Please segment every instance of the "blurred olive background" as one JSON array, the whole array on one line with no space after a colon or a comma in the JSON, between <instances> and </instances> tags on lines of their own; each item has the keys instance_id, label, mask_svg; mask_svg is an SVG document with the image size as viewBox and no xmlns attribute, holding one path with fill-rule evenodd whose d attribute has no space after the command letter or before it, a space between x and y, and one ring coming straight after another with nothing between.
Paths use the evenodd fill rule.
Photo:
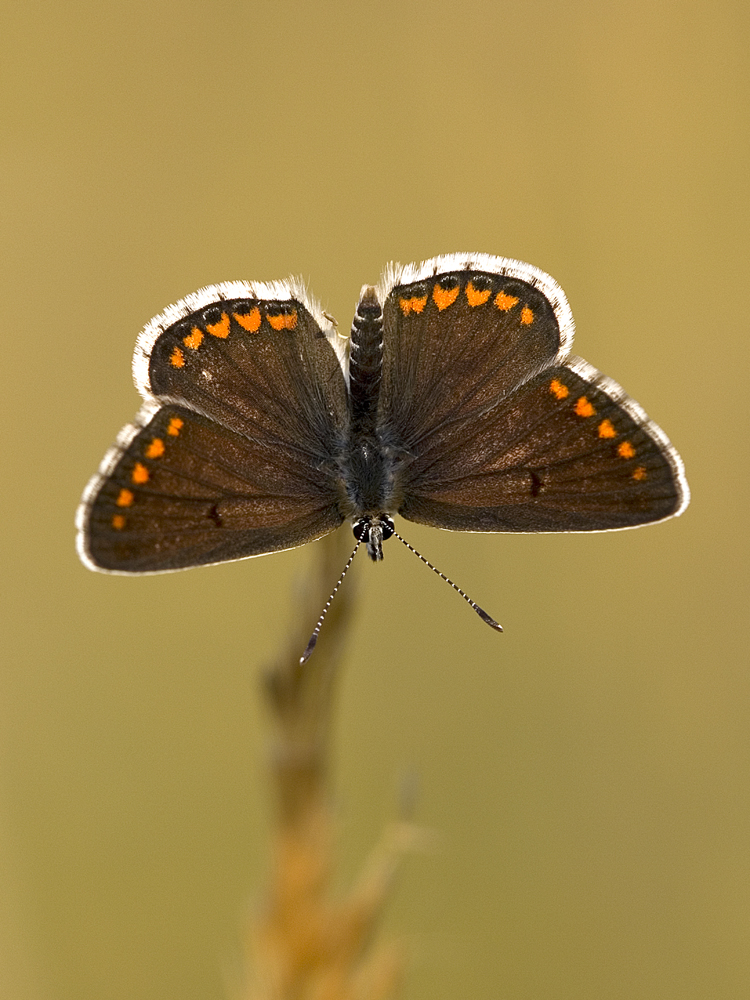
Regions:
<instances>
[{"instance_id":1,"label":"blurred olive background","mask_svg":"<svg viewBox=\"0 0 750 1000\"><path fill-rule=\"evenodd\" d=\"M234 980L244 916L265 883L269 808L263 777L267 740L257 678L286 637L315 547L242 563L138 580L91 574L74 556L73 515L81 490L120 428L139 408L129 366L137 331L167 304L209 282L302 275L347 331L361 284L378 280L383 264L465 249L516 257L548 270L566 290L578 326L575 351L623 384L669 434L684 458L694 500L683 518L643 530L587 536L461 536L402 523L401 532L506 626L498 637L397 542L379 567L358 560L360 602L338 707L335 765L343 888L395 809L403 776L420 776L419 822L439 832L435 849L410 859L384 926L412 955L404 994L413 1000L459 998L738 998L750 991L748 872L747 398L748 276L748 7L741 2L391 2L367 4L248 2L30 2L2 13L3 517L0 839L0 994L20 1000L220 1000Z\"/></svg>"}]
</instances>

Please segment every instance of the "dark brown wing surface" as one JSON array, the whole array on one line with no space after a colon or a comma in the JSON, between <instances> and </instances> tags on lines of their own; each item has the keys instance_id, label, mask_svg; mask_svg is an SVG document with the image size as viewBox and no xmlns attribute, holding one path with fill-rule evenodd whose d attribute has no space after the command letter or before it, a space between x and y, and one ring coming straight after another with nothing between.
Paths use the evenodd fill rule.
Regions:
<instances>
[{"instance_id":1,"label":"dark brown wing surface","mask_svg":"<svg viewBox=\"0 0 750 1000\"><path fill-rule=\"evenodd\" d=\"M137 384L149 400L139 416L137 426L127 427L87 489L79 511L80 553L90 567L126 573L158 572L240 558L295 546L321 536L341 523L337 472L332 457L341 449L348 419L345 381L336 353L306 306L296 299L214 298L192 311L173 306L172 313L181 312L173 323L151 322L139 341L134 362Z\"/></svg>"},{"instance_id":2,"label":"dark brown wing surface","mask_svg":"<svg viewBox=\"0 0 750 1000\"><path fill-rule=\"evenodd\" d=\"M422 281L393 288L384 303L383 381L381 391L380 422L408 449L419 451L424 439L445 421L459 423L515 389L521 382L553 362L563 346L559 319L553 304L538 286L508 274L456 270L437 273Z\"/></svg>"},{"instance_id":3,"label":"dark brown wing surface","mask_svg":"<svg viewBox=\"0 0 750 1000\"><path fill-rule=\"evenodd\" d=\"M586 531L632 527L679 514L688 499L680 459L660 429L612 382L582 361L572 358L568 365L548 367L478 417L461 423L447 422L423 439L423 448L404 470L405 501L399 512L409 519L449 529L480 531Z\"/></svg>"},{"instance_id":4,"label":"dark brown wing surface","mask_svg":"<svg viewBox=\"0 0 750 1000\"><path fill-rule=\"evenodd\" d=\"M396 272L384 303L383 376L379 422L383 444L395 458L398 511L406 518L449 529L483 531L582 531L629 527L668 517L683 510L689 496L680 458L663 433L616 384L579 359L567 359L573 335L573 320L564 295L553 279L526 264L499 258L465 259L440 258Z\"/></svg>"}]
</instances>

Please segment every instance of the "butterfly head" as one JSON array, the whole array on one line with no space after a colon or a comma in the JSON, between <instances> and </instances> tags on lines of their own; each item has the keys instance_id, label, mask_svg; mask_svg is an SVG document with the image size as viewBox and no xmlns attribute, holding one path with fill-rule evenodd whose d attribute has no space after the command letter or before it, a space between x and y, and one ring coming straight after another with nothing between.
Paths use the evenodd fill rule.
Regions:
<instances>
[{"instance_id":1,"label":"butterfly head","mask_svg":"<svg viewBox=\"0 0 750 1000\"><path fill-rule=\"evenodd\" d=\"M395 527L393 520L385 514L380 514L375 516L367 516L359 518L353 525L353 533L357 540L366 544L368 554L373 561L383 560L382 543L394 535Z\"/></svg>"}]
</instances>

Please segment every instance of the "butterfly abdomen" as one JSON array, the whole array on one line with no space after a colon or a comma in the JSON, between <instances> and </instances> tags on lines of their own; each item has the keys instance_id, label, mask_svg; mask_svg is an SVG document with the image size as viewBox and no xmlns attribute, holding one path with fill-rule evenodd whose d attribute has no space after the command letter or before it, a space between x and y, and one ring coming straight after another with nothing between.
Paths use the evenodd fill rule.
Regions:
<instances>
[{"instance_id":1,"label":"butterfly abdomen","mask_svg":"<svg viewBox=\"0 0 750 1000\"><path fill-rule=\"evenodd\" d=\"M382 375L383 353L383 313L374 288L366 287L363 291L353 321L350 340L349 374L350 380L351 436L374 434L376 422L379 393Z\"/></svg>"}]
</instances>

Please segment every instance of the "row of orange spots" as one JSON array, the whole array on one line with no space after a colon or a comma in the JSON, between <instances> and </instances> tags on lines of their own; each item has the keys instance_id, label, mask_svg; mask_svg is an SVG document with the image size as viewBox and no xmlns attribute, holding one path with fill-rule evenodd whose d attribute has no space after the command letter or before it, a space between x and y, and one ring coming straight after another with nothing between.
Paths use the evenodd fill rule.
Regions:
<instances>
[{"instance_id":1,"label":"row of orange spots","mask_svg":"<svg viewBox=\"0 0 750 1000\"><path fill-rule=\"evenodd\" d=\"M574 412L579 416L585 418L591 417L596 413L595 409L586 396L581 396L576 402L574 409Z\"/></svg>"},{"instance_id":2,"label":"row of orange spots","mask_svg":"<svg viewBox=\"0 0 750 1000\"><path fill-rule=\"evenodd\" d=\"M443 311L455 302L459 294L460 288L458 284L449 288L444 288L437 282L433 288L432 297L439 311ZM488 301L492 293L490 288L476 288L470 280L466 287L465 292L468 303L472 308L483 305ZM422 314L429 298L425 295L399 299L399 305L403 314L407 316L413 313ZM495 295L494 304L499 311L506 312L519 303L519 298L501 291ZM534 317L534 313L528 306L524 306L521 312L520 322L524 325L532 324Z\"/></svg>"},{"instance_id":3,"label":"row of orange spots","mask_svg":"<svg viewBox=\"0 0 750 1000\"><path fill-rule=\"evenodd\" d=\"M146 466L140 462L136 462L132 471L131 478L133 483L139 485L145 484L149 479L149 472Z\"/></svg>"},{"instance_id":4,"label":"row of orange spots","mask_svg":"<svg viewBox=\"0 0 750 1000\"><path fill-rule=\"evenodd\" d=\"M595 415L596 411L594 406L584 395L577 399L573 411L582 418L588 418ZM564 400L569 394L569 388L558 379L554 378L550 381L549 392L558 400ZM610 419L605 418L598 424L598 436L603 439L610 439L617 436L617 431ZM637 451L630 441L624 439L617 447L617 455L626 460L633 458ZM639 466L632 472L632 478L639 482L647 478L647 471L644 466Z\"/></svg>"},{"instance_id":5,"label":"row of orange spots","mask_svg":"<svg viewBox=\"0 0 750 1000\"><path fill-rule=\"evenodd\" d=\"M499 311L508 311L518 303L518 298L501 291L495 297L494 302Z\"/></svg>"},{"instance_id":6,"label":"row of orange spots","mask_svg":"<svg viewBox=\"0 0 750 1000\"><path fill-rule=\"evenodd\" d=\"M467 284L466 291L466 297L468 302L471 307L474 307L485 304L489 298L491 293L491 289L476 289L471 281Z\"/></svg>"},{"instance_id":7,"label":"row of orange spots","mask_svg":"<svg viewBox=\"0 0 750 1000\"><path fill-rule=\"evenodd\" d=\"M159 458L164 454L165 448L163 440L160 438L154 438L145 450L145 456L148 458Z\"/></svg>"},{"instance_id":8,"label":"row of orange spots","mask_svg":"<svg viewBox=\"0 0 750 1000\"><path fill-rule=\"evenodd\" d=\"M248 332L255 333L259 330L261 323L261 311L256 305L247 313L236 312L231 315L239 325ZM271 327L276 331L287 330L294 330L297 325L297 310L275 315L267 315L267 319ZM206 323L206 329L209 334L220 339L226 339L230 332L230 316L224 311L216 323ZM204 339L204 332L197 326L193 326L188 334L183 337L182 342L184 346L191 350L198 350ZM175 346L170 356L170 362L173 367L180 368L184 367L185 361L184 354L180 346Z\"/></svg>"},{"instance_id":9,"label":"row of orange spots","mask_svg":"<svg viewBox=\"0 0 750 1000\"><path fill-rule=\"evenodd\" d=\"M161 458L165 451L164 439L155 436L146 446L144 450L145 457L153 459ZM131 472L131 482L136 485L142 485L149 481L150 473L146 465L140 461L136 461ZM118 507L130 507L134 503L135 495L131 489L123 487L120 490L115 502ZM167 435L178 436L185 420L177 416L171 416L167 428ZM121 530L125 527L126 519L123 514L118 513L112 516L112 527L116 530Z\"/></svg>"}]
</instances>

